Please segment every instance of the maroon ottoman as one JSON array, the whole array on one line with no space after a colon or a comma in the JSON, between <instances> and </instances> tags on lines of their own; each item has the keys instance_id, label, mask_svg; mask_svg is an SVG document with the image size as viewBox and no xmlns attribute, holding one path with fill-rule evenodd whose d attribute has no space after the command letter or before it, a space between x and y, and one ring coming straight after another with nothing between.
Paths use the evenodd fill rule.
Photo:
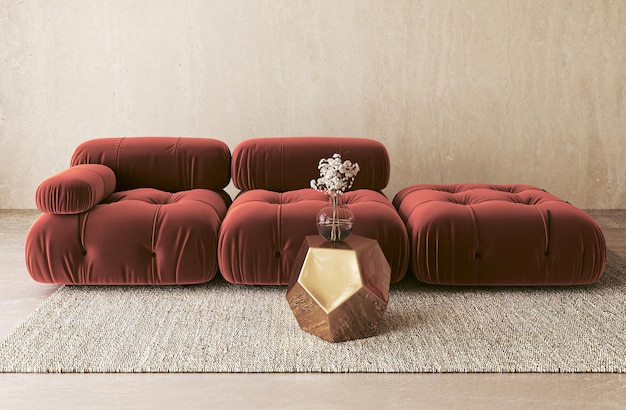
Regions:
<instances>
[{"instance_id":1,"label":"maroon ottoman","mask_svg":"<svg viewBox=\"0 0 626 410\"><path fill-rule=\"evenodd\" d=\"M379 141L357 138L320 137L251 138L237 145L232 154L232 182L241 192L234 200L223 222L219 239L219 266L222 276L231 283L256 285L287 285L299 251L306 236L317 235L316 213L329 202L325 194L310 188L310 180L319 177L318 163L320 159L330 157L335 153L341 154L343 159L359 163L361 168L351 190L344 194L345 202L355 215L353 234L377 240L391 267L391 282L397 282L405 275L408 265L408 240L405 227L391 202L381 191L387 185L390 174L390 161L385 147Z\"/></svg>"},{"instance_id":2,"label":"maroon ottoman","mask_svg":"<svg viewBox=\"0 0 626 410\"><path fill-rule=\"evenodd\" d=\"M226 144L217 140L198 138L155 137L107 138L87 141L77 147L71 161L71 167L42 182L37 190L36 203L43 214L35 221L26 238L25 254L28 271L37 282L62 284L191 284L210 281L218 272L217 253L218 232L231 200L223 189L230 181L230 152Z\"/></svg>"},{"instance_id":3,"label":"maroon ottoman","mask_svg":"<svg viewBox=\"0 0 626 410\"><path fill-rule=\"evenodd\" d=\"M452 285L567 285L592 283L602 275L606 256L606 246L603 234L596 222L586 213L570 204L536 187L525 185L503 185L469 184L439 185L423 184L406 187L395 196L393 203L407 227L411 248L410 267L417 279L425 283Z\"/></svg>"}]
</instances>

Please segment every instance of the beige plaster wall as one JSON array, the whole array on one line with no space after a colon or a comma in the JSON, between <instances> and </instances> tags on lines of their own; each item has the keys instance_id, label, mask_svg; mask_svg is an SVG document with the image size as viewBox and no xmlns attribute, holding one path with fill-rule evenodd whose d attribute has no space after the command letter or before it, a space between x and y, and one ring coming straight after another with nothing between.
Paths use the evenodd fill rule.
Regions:
<instances>
[{"instance_id":1,"label":"beige plaster wall","mask_svg":"<svg viewBox=\"0 0 626 410\"><path fill-rule=\"evenodd\" d=\"M491 182L536 184L583 208L626 208L626 69L626 0L426 0L422 1L372 0L284 1L182 0L84 1L80 0L0 1L0 208L33 208L35 187L42 179L66 167L74 147L84 139L136 135L184 135L222 138L232 148L241 140L254 137L286 135L333 135L370 137L386 143L393 161L392 180L386 192L391 198L401 187L415 183Z\"/></svg>"}]
</instances>

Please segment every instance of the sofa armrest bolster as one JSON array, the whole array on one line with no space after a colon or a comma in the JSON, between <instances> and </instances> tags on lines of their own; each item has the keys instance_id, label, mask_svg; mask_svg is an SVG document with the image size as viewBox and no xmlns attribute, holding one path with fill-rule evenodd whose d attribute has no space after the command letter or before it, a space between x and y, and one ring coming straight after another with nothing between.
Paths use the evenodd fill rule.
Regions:
<instances>
[{"instance_id":1,"label":"sofa armrest bolster","mask_svg":"<svg viewBox=\"0 0 626 410\"><path fill-rule=\"evenodd\" d=\"M84 212L92 208L115 191L116 183L116 178L112 169L104 165L96 164L85 164L72 167L46 179L37 188L35 199L37 208L44 213L63 214L76 214Z\"/></svg>"}]
</instances>

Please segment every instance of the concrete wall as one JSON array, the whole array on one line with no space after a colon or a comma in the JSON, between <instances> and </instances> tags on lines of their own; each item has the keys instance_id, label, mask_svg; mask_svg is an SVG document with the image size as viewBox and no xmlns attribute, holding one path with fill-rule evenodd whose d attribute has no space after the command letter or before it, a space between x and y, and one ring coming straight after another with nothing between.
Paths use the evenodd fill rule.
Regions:
<instances>
[{"instance_id":1,"label":"concrete wall","mask_svg":"<svg viewBox=\"0 0 626 410\"><path fill-rule=\"evenodd\" d=\"M111 136L154 135L201 136L223 139L232 148L246 138L289 135L330 135L370 137L386 143L393 163L391 184L385 192L391 198L401 187L415 183L491 182L536 184L582 208L626 208L626 1L574 0L384 0L273 1L249 0L124 0L96 1L70 0L0 1L0 208L34 208L34 191L41 180L67 166L74 147L83 140Z\"/></svg>"}]
</instances>

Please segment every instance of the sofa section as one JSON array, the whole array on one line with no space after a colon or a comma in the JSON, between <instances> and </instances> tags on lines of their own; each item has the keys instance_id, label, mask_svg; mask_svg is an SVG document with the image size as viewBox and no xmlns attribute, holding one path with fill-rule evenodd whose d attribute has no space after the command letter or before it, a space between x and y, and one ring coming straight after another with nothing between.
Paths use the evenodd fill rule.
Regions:
<instances>
[{"instance_id":1,"label":"sofa section","mask_svg":"<svg viewBox=\"0 0 626 410\"><path fill-rule=\"evenodd\" d=\"M219 230L231 200L224 190L230 179L230 151L223 142L214 139L171 137L136 137L132 138L109 138L86 141L77 148L72 158L71 167L41 184L35 201L43 213L35 222L27 235L25 249L26 265L32 277L39 282L65 284L190 284L208 282L218 273L217 244ZM111 193L112 181L116 186ZM103 171L99 176L94 170Z\"/></svg>"},{"instance_id":2,"label":"sofa section","mask_svg":"<svg viewBox=\"0 0 626 410\"><path fill-rule=\"evenodd\" d=\"M319 175L318 166L320 159L330 157L335 153L360 164L361 169L351 190L343 194L345 204L353 211L355 218L353 234L369 237L378 241L392 269L391 282L397 282L404 277L408 264L408 240L405 227L390 201L381 191L388 184L390 163L387 151L382 143L371 139L331 137L279 137L244 140L233 149L232 166L233 185L242 191L234 200L223 222L219 240L219 256L220 272L227 281L239 284L270 285L288 285L296 256L306 236L317 234L316 213L329 202L325 193L310 188L310 181Z\"/></svg>"},{"instance_id":3,"label":"sofa section","mask_svg":"<svg viewBox=\"0 0 626 410\"><path fill-rule=\"evenodd\" d=\"M397 193L393 202L407 227L411 249L410 269L420 281L431 284L456 285L575 285L594 283L603 274L606 257L606 243L602 232L597 224L588 214L565 201L537 187L519 184L473 184L420 184L409 186Z\"/></svg>"}]
</instances>

